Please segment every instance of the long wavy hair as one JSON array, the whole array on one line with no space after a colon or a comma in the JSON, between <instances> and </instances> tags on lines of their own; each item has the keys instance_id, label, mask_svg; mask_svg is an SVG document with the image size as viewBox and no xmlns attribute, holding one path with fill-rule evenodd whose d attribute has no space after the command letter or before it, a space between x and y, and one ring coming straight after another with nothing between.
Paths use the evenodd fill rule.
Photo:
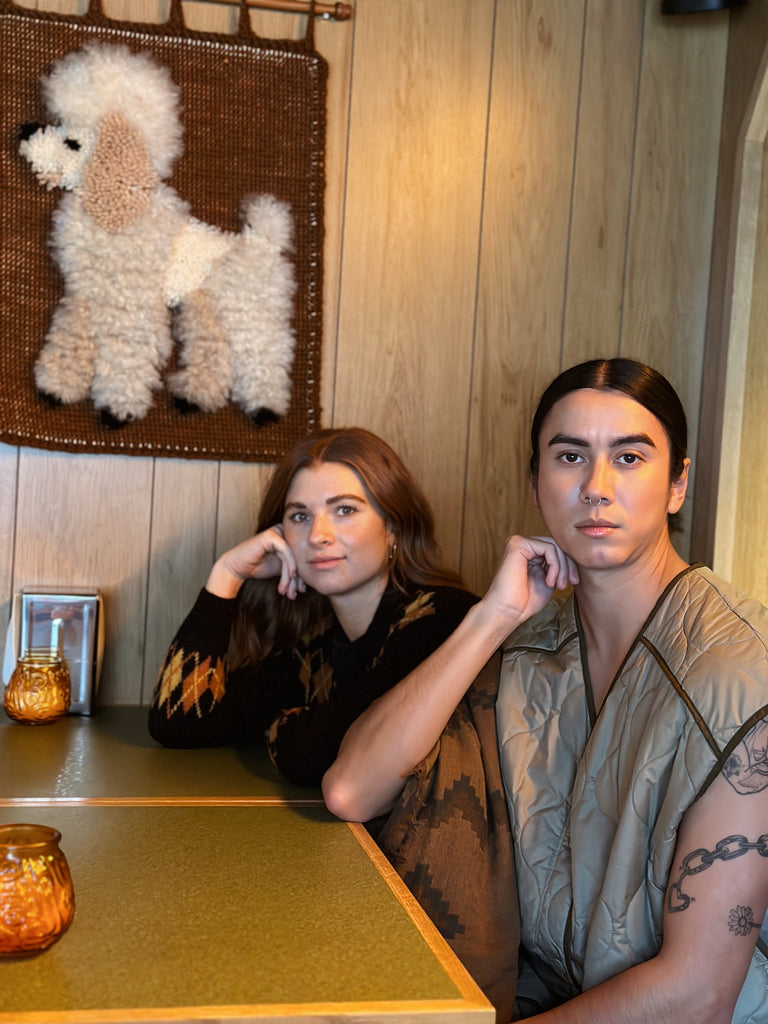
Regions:
<instances>
[{"instance_id":1,"label":"long wavy hair","mask_svg":"<svg viewBox=\"0 0 768 1024\"><path fill-rule=\"evenodd\" d=\"M373 503L394 535L395 541L389 566L389 585L405 593L414 586L464 586L460 577L442 565L434 531L434 517L426 497L402 461L389 445L376 435L364 429L355 427L323 430L297 443L277 467L271 479L261 506L256 533L282 522L287 492L297 472L320 463L338 463L351 469L359 478ZM248 580L241 587L237 617L232 632L229 657L232 664L259 663L272 651L285 649L293 645L301 635L330 617L330 604L327 598L310 589L292 601L278 594L276 579Z\"/></svg>"}]
</instances>

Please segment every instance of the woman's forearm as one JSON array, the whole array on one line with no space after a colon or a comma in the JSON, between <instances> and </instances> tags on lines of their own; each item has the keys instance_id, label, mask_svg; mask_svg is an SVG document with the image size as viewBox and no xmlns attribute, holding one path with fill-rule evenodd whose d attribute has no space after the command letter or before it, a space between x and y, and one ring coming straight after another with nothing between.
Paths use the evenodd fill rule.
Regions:
<instances>
[{"instance_id":1,"label":"woman's forearm","mask_svg":"<svg viewBox=\"0 0 768 1024\"><path fill-rule=\"evenodd\" d=\"M510 537L502 562L485 597L470 609L462 622L441 647L354 722L342 742L337 759L323 778L323 793L329 810L345 820L365 821L388 811L412 770L429 754L470 684L503 641L518 625L543 609L555 591L579 580L575 566L549 538Z\"/></svg>"},{"instance_id":2,"label":"woman's forearm","mask_svg":"<svg viewBox=\"0 0 768 1024\"><path fill-rule=\"evenodd\" d=\"M352 725L342 741L337 758L323 778L323 792L328 808L344 820L366 821L389 810L410 772L425 758L439 738L451 715L476 676L508 634L510 627L481 602L471 608L462 622L448 639L416 669L369 707Z\"/></svg>"}]
</instances>

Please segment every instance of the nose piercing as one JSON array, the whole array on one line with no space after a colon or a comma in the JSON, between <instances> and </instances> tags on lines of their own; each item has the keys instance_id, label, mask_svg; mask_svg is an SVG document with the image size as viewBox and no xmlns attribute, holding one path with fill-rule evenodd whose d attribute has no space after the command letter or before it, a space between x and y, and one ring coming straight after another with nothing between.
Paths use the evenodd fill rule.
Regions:
<instances>
[{"instance_id":1,"label":"nose piercing","mask_svg":"<svg viewBox=\"0 0 768 1024\"><path fill-rule=\"evenodd\" d=\"M596 499L598 500L594 500L587 496L586 501L591 505L598 506L602 503L603 499L601 498Z\"/></svg>"}]
</instances>

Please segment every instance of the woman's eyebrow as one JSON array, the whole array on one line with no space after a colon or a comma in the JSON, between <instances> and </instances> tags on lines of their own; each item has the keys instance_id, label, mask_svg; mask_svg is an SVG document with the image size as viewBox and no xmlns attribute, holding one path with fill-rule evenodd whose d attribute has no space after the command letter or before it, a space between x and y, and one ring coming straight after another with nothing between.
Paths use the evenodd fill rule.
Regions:
<instances>
[{"instance_id":1,"label":"woman's eyebrow","mask_svg":"<svg viewBox=\"0 0 768 1024\"><path fill-rule=\"evenodd\" d=\"M609 446L612 448L642 444L653 448L657 448L651 437L645 433L635 433L637 434L622 435L611 439ZM590 442L584 438L558 433L553 436L548 442L548 446L553 446L562 444L576 447L591 448Z\"/></svg>"},{"instance_id":2,"label":"woman's eyebrow","mask_svg":"<svg viewBox=\"0 0 768 1024\"><path fill-rule=\"evenodd\" d=\"M340 494L326 499L326 504L329 505L335 504L342 501L354 501L360 503L366 503L366 499L359 495L352 493Z\"/></svg>"},{"instance_id":3,"label":"woman's eyebrow","mask_svg":"<svg viewBox=\"0 0 768 1024\"><path fill-rule=\"evenodd\" d=\"M351 493L337 495L330 497L325 500L325 504L329 506L342 501L354 501L361 504L367 504L366 500L364 497ZM294 500L285 503L285 510L292 509L305 509L309 506L300 501Z\"/></svg>"}]
</instances>

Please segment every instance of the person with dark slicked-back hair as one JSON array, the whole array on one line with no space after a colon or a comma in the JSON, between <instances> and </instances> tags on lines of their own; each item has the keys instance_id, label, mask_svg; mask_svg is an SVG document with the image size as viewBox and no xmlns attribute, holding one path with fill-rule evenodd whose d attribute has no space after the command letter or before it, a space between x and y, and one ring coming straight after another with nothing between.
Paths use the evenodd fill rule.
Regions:
<instances>
[{"instance_id":1,"label":"person with dark slicked-back hair","mask_svg":"<svg viewBox=\"0 0 768 1024\"><path fill-rule=\"evenodd\" d=\"M684 505L689 469L685 413L675 390L659 372L634 360L595 359L564 371L545 389L532 422L529 484L549 537L512 536L491 586L445 644L352 724L323 783L327 806L342 818L383 812L421 765L467 687L491 669L498 678L497 735L513 837L521 932L516 1018L551 1024L715 1024L768 1024L768 652L768 610L700 565L688 565L670 543L669 522Z\"/></svg>"},{"instance_id":2,"label":"person with dark slicked-back hair","mask_svg":"<svg viewBox=\"0 0 768 1024\"><path fill-rule=\"evenodd\" d=\"M165 746L266 745L274 764L292 784L318 787L351 723L445 641L477 599L439 559L431 507L402 461L382 439L361 428L328 429L298 443L275 469L261 507L256 534L223 554L213 566L196 603L173 639L158 678L149 715L150 734ZM456 708L453 726L436 748L418 786L402 793L383 820L365 822L386 855L497 1009L500 1024L509 1019L514 998L519 930L510 831L494 734L495 679L474 686ZM427 820L426 815L440 816L440 838Z\"/></svg>"}]
</instances>

